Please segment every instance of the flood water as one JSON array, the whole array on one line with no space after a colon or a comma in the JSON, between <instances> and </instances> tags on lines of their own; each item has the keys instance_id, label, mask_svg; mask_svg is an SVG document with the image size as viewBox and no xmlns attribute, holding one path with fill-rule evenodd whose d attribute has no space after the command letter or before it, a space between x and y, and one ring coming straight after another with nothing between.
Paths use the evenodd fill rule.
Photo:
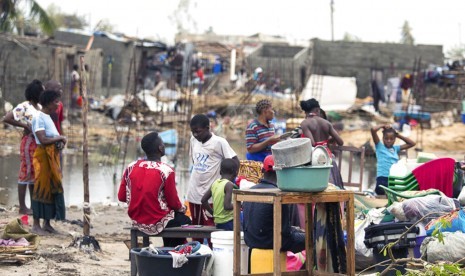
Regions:
<instances>
[{"instance_id":1,"label":"flood water","mask_svg":"<svg viewBox=\"0 0 465 276\"><path fill-rule=\"evenodd\" d=\"M117 165L106 165L104 147L96 147L96 152L91 153L89 157L89 185L90 203L113 202L117 202L117 194L123 167L122 156ZM65 201L67 206L74 205L82 205L84 197L83 192L83 182L82 155L77 153L67 154L65 153L63 157L63 181ZM0 205L7 206L18 205L17 184L17 177L19 165L19 154L11 154L0 158ZM179 159L176 168L176 179L178 191L180 199L184 199L187 191L187 185L189 177L189 166L188 161L184 156L184 159ZM375 178L376 174L376 162L368 157L365 162L365 166L363 180L363 190L369 189L374 189ZM137 158L135 142L131 142L128 147L128 152L126 156L125 165ZM238 142L230 144L234 148L240 159L244 159L245 155L245 148L243 144ZM359 166L355 161L352 176L354 180L359 180ZM347 161L343 159L342 174L345 181L347 177L348 166ZM29 194L26 202L29 203Z\"/></svg>"}]
</instances>

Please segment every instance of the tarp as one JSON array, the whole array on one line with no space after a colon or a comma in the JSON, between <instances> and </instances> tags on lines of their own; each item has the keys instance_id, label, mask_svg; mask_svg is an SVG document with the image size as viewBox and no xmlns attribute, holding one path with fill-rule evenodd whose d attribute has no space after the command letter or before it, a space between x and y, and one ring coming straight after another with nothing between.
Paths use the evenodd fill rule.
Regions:
<instances>
[{"instance_id":1,"label":"tarp","mask_svg":"<svg viewBox=\"0 0 465 276\"><path fill-rule=\"evenodd\" d=\"M317 75L313 74L309 79L301 95L300 100L307 100L313 98L319 101L320 107L326 111L333 110L346 110L354 104L357 93L356 78L352 77L341 77Z\"/></svg>"}]
</instances>

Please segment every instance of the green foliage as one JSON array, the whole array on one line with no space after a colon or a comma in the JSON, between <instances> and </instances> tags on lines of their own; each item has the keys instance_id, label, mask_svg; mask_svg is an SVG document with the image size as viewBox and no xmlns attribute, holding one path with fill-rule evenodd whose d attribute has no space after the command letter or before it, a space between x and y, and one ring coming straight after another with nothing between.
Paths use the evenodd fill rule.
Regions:
<instances>
[{"instance_id":1,"label":"green foliage","mask_svg":"<svg viewBox=\"0 0 465 276\"><path fill-rule=\"evenodd\" d=\"M63 13L59 7L53 4L52 4L47 7L47 11L49 15L53 20L55 23L57 27L62 27L67 28L78 29L83 30L88 24L86 20L85 16L79 15L75 13L76 14L69 14Z\"/></svg>"},{"instance_id":2,"label":"green foliage","mask_svg":"<svg viewBox=\"0 0 465 276\"><path fill-rule=\"evenodd\" d=\"M408 21L405 21L401 29L401 43L404 44L410 45L414 45L415 40L412 34L412 29L409 24Z\"/></svg>"},{"instance_id":3,"label":"green foliage","mask_svg":"<svg viewBox=\"0 0 465 276\"><path fill-rule=\"evenodd\" d=\"M448 59L455 60L460 60L465 59L465 46L463 45L459 45L461 46L455 46L448 50L446 54L446 56Z\"/></svg>"},{"instance_id":4,"label":"green foliage","mask_svg":"<svg viewBox=\"0 0 465 276\"><path fill-rule=\"evenodd\" d=\"M15 32L20 35L23 35L26 27L29 27L29 31L34 30L34 28L30 28L36 23L42 31L48 34L52 34L56 27L54 22L36 1L32 0L2 0L0 3L0 31L9 32Z\"/></svg>"},{"instance_id":5,"label":"green foliage","mask_svg":"<svg viewBox=\"0 0 465 276\"><path fill-rule=\"evenodd\" d=\"M362 40L358 37L356 36L346 32L344 35L343 39L342 40L346 42L361 42Z\"/></svg>"},{"instance_id":6,"label":"green foliage","mask_svg":"<svg viewBox=\"0 0 465 276\"><path fill-rule=\"evenodd\" d=\"M427 264L424 269L420 270L416 270L406 269L407 273L403 275L412 276L453 276L451 275L458 276L465 276L465 270L462 269L460 264Z\"/></svg>"}]
</instances>

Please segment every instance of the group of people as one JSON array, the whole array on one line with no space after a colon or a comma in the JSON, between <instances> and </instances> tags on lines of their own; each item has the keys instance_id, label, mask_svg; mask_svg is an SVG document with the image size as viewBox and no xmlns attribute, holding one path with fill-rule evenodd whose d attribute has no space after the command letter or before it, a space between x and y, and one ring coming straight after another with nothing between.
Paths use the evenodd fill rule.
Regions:
<instances>
[{"instance_id":1,"label":"group of people","mask_svg":"<svg viewBox=\"0 0 465 276\"><path fill-rule=\"evenodd\" d=\"M50 80L44 84L38 80L34 80L26 86L25 95L26 101L19 104L3 118L4 122L17 127L24 128L20 148L20 167L18 181L19 214L33 215L33 221L32 232L42 235L53 234L57 233L50 223L51 219L65 220L65 208L62 182L60 152L68 140L61 133L61 124L64 118L63 113L63 106L60 100L62 92L62 85L58 81ZM31 199L31 209L27 208L25 200L28 187ZM42 218L43 224L39 223Z\"/></svg>"},{"instance_id":2,"label":"group of people","mask_svg":"<svg viewBox=\"0 0 465 276\"><path fill-rule=\"evenodd\" d=\"M176 192L174 169L160 161L165 152L163 142L156 132L149 133L141 140L142 148L147 156L145 160L139 160L129 165L124 173L118 195L119 200L129 204L128 213L133 222L133 226L148 234L159 234L164 228L190 224L212 226L226 230L233 230L233 211L232 196L233 190L239 188L235 185L240 164L237 154L225 139L216 135L211 131L209 117L203 114L197 114L190 121L191 138L189 155L192 165L187 194L188 206L182 205ZM264 177L251 189L272 188L277 187L277 182L271 146L280 141L282 136L276 134L271 120L275 117L271 100L260 100L256 105L257 118L251 121L246 130L247 159L262 162L262 170ZM243 203L243 220L241 224L246 244L251 248L271 249L273 230L273 205L261 203ZM321 145L327 147L331 144L341 145L345 143L327 119L317 100L311 99L300 103L305 116L300 125L300 136L309 138L313 146ZM396 153L414 146L414 142L398 133L388 125L373 127L372 132L378 155L378 171L377 186L382 185L387 178L386 171L397 160ZM284 205L283 209L282 236L283 241L281 251L301 252L305 246L305 233L291 223L292 207ZM339 255L343 253L340 248L344 246L342 229L340 225L333 226L335 240L330 250L340 251ZM336 205L323 208L316 207L317 212L328 212L328 220L340 221L340 207ZM334 162L335 170L331 171L330 181L343 189L342 178ZM165 239L165 246L173 246L183 242L182 238L171 243ZM384 129L382 144L377 135L378 129ZM407 144L400 146L394 146L397 137ZM342 265L343 256L339 256L337 264ZM190 218L184 215L188 207L190 214ZM332 271L344 271L343 267Z\"/></svg>"}]
</instances>

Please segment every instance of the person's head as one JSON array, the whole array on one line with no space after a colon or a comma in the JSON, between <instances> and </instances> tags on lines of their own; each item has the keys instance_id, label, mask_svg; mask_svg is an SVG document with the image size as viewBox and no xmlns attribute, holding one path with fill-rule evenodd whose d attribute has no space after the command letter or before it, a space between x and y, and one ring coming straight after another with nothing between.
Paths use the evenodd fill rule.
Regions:
<instances>
[{"instance_id":1,"label":"person's head","mask_svg":"<svg viewBox=\"0 0 465 276\"><path fill-rule=\"evenodd\" d=\"M77 71L79 68L77 64L73 65L73 70Z\"/></svg>"},{"instance_id":2,"label":"person's head","mask_svg":"<svg viewBox=\"0 0 465 276\"><path fill-rule=\"evenodd\" d=\"M394 144L397 136L397 133L395 129L391 128L386 128L382 131L383 135L383 142L386 147L389 148L393 147Z\"/></svg>"},{"instance_id":3,"label":"person's head","mask_svg":"<svg viewBox=\"0 0 465 276\"><path fill-rule=\"evenodd\" d=\"M190 122L190 126L192 134L198 141L203 143L207 141L211 136L210 127L210 121L208 117L204 114L197 114L192 118Z\"/></svg>"},{"instance_id":4,"label":"person's head","mask_svg":"<svg viewBox=\"0 0 465 276\"><path fill-rule=\"evenodd\" d=\"M147 157L158 156L160 157L165 155L165 147L163 142L161 138L158 134L157 132L150 132L143 137L141 141L141 147L142 149L145 153Z\"/></svg>"},{"instance_id":5,"label":"person's head","mask_svg":"<svg viewBox=\"0 0 465 276\"><path fill-rule=\"evenodd\" d=\"M268 121L273 119L274 117L274 112L271 101L267 99L263 99L259 101L258 101L256 105L256 111L259 117L261 116L265 118Z\"/></svg>"},{"instance_id":6,"label":"person's head","mask_svg":"<svg viewBox=\"0 0 465 276\"><path fill-rule=\"evenodd\" d=\"M307 113L316 113L318 116L320 111L320 106L318 101L315 99L313 98L305 101L300 101L300 105L302 109L303 110Z\"/></svg>"},{"instance_id":7,"label":"person's head","mask_svg":"<svg viewBox=\"0 0 465 276\"><path fill-rule=\"evenodd\" d=\"M271 181L276 181L276 173L274 169L274 159L273 155L270 155L266 156L263 162L262 171L264 174L264 178Z\"/></svg>"},{"instance_id":8,"label":"person's head","mask_svg":"<svg viewBox=\"0 0 465 276\"><path fill-rule=\"evenodd\" d=\"M62 84L58 81L54 80L50 80L46 82L44 86L45 86L45 90L51 90L59 92L61 94L63 93Z\"/></svg>"},{"instance_id":9,"label":"person's head","mask_svg":"<svg viewBox=\"0 0 465 276\"><path fill-rule=\"evenodd\" d=\"M221 161L220 173L223 178L233 178L229 180L235 180L233 179L237 176L238 170L236 162L233 159L227 158Z\"/></svg>"},{"instance_id":10,"label":"person's head","mask_svg":"<svg viewBox=\"0 0 465 276\"><path fill-rule=\"evenodd\" d=\"M42 105L43 109L46 109L51 112L55 112L58 107L61 95L59 92L52 90L45 90L40 96L40 98L39 103Z\"/></svg>"},{"instance_id":11,"label":"person's head","mask_svg":"<svg viewBox=\"0 0 465 276\"><path fill-rule=\"evenodd\" d=\"M39 103L40 97L44 90L44 87L41 81L35 79L30 83L27 85L25 92L25 96L26 100L27 100L34 103Z\"/></svg>"}]
</instances>

